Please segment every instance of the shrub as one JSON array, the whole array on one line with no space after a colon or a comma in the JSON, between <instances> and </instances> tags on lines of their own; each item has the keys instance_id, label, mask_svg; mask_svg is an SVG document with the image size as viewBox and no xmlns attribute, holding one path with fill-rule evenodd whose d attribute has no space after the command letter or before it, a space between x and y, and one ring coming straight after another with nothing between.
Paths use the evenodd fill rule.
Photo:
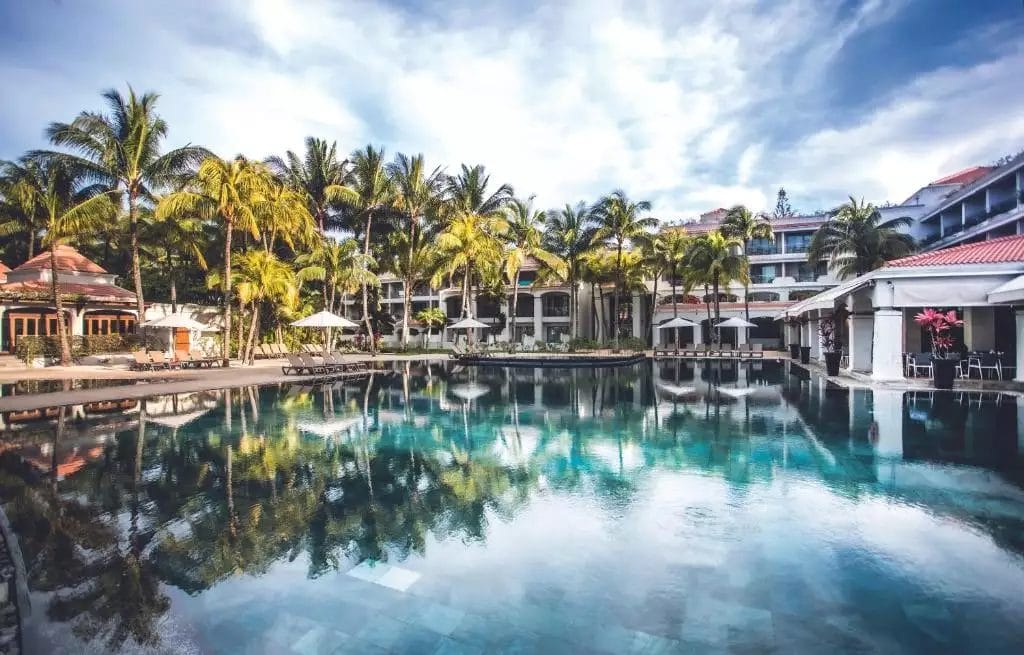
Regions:
<instances>
[{"instance_id":1,"label":"shrub","mask_svg":"<svg viewBox=\"0 0 1024 655\"><path fill-rule=\"evenodd\" d=\"M594 339L583 337L577 337L569 341L569 349L574 352L581 351L596 350L600 348L600 343Z\"/></svg>"},{"instance_id":2,"label":"shrub","mask_svg":"<svg viewBox=\"0 0 1024 655\"><path fill-rule=\"evenodd\" d=\"M162 349L163 343L156 337L133 334L110 334L106 335L71 336L71 351L74 358L98 354L123 352L139 348ZM60 341L56 335L48 336L19 336L14 354L26 364L36 357L60 358Z\"/></svg>"},{"instance_id":3,"label":"shrub","mask_svg":"<svg viewBox=\"0 0 1024 655\"><path fill-rule=\"evenodd\" d=\"M644 351L648 348L646 342L641 338L637 337L629 337L620 339L619 345L621 350Z\"/></svg>"}]
</instances>

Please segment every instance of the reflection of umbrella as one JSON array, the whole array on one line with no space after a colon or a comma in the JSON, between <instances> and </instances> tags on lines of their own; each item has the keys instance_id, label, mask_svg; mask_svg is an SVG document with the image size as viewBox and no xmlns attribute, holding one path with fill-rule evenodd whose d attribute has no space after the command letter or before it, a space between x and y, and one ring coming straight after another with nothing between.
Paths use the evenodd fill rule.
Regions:
<instances>
[{"instance_id":1,"label":"reflection of umbrella","mask_svg":"<svg viewBox=\"0 0 1024 655\"><path fill-rule=\"evenodd\" d=\"M450 329L464 329L485 328L489 328L489 325L472 318L465 318L447 327Z\"/></svg>"},{"instance_id":2,"label":"reflection of umbrella","mask_svg":"<svg viewBox=\"0 0 1024 655\"><path fill-rule=\"evenodd\" d=\"M154 416L148 413L144 416L147 423L153 423L176 429L181 427L189 423L210 411L208 407L197 411L179 414L172 414L160 416Z\"/></svg>"},{"instance_id":3,"label":"reflection of umbrella","mask_svg":"<svg viewBox=\"0 0 1024 655\"><path fill-rule=\"evenodd\" d=\"M338 418L321 421L298 421L297 426L300 431L314 434L321 437L328 437L343 433L355 428L360 427L362 423L362 416L356 416L345 418Z\"/></svg>"},{"instance_id":4,"label":"reflection of umbrella","mask_svg":"<svg viewBox=\"0 0 1024 655\"><path fill-rule=\"evenodd\" d=\"M474 383L455 386L451 388L451 393L461 399L467 401L471 401L488 394L490 390L488 387Z\"/></svg>"},{"instance_id":5,"label":"reflection of umbrella","mask_svg":"<svg viewBox=\"0 0 1024 655\"><path fill-rule=\"evenodd\" d=\"M727 387L717 387L717 390L722 393L733 398L739 398L753 393L758 389L750 387L733 388Z\"/></svg>"},{"instance_id":6,"label":"reflection of umbrella","mask_svg":"<svg viewBox=\"0 0 1024 655\"><path fill-rule=\"evenodd\" d=\"M696 393L696 389L693 387L683 387L666 383L658 383L657 388L660 390L675 396L684 396Z\"/></svg>"},{"instance_id":7,"label":"reflection of umbrella","mask_svg":"<svg viewBox=\"0 0 1024 655\"><path fill-rule=\"evenodd\" d=\"M358 324L346 318L337 315L325 310L324 310L303 318L291 323L292 326L328 329L333 328L354 328L359 327ZM325 336L324 343L324 354L326 355L329 348L328 340Z\"/></svg>"}]
</instances>

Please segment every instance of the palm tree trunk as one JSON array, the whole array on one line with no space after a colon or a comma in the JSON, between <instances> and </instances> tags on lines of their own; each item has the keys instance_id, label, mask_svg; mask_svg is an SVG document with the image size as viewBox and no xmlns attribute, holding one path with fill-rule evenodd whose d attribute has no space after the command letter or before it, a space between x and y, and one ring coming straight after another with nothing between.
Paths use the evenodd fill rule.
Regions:
<instances>
[{"instance_id":1,"label":"palm tree trunk","mask_svg":"<svg viewBox=\"0 0 1024 655\"><path fill-rule=\"evenodd\" d=\"M512 295L510 311L511 331L511 336L509 344L510 351L514 353L515 346L517 319L518 294L519 280L519 269L516 270L513 281Z\"/></svg>"},{"instance_id":2,"label":"palm tree trunk","mask_svg":"<svg viewBox=\"0 0 1024 655\"><path fill-rule=\"evenodd\" d=\"M249 335L246 341L245 354L243 358L243 363L252 364L254 360L254 353L259 314L258 304L254 301L252 309L252 317L250 322Z\"/></svg>"},{"instance_id":3,"label":"palm tree trunk","mask_svg":"<svg viewBox=\"0 0 1024 655\"><path fill-rule=\"evenodd\" d=\"M34 255L36 236L36 230L34 225L31 225L29 232L28 255L28 259L32 259Z\"/></svg>"},{"instance_id":4,"label":"palm tree trunk","mask_svg":"<svg viewBox=\"0 0 1024 655\"><path fill-rule=\"evenodd\" d=\"M410 279L406 279L404 285L403 313L401 345L403 350L408 347L410 310L411 304L412 289L411 289L413 281ZM411 252L410 254L410 262L411 260Z\"/></svg>"},{"instance_id":5,"label":"palm tree trunk","mask_svg":"<svg viewBox=\"0 0 1024 655\"><path fill-rule=\"evenodd\" d=\"M619 335L621 327L619 313L619 303L621 296L623 283L622 266L621 260L622 254L622 244L620 241L617 246L615 293L612 300L612 314L613 346L616 351L619 347Z\"/></svg>"},{"instance_id":6,"label":"palm tree trunk","mask_svg":"<svg viewBox=\"0 0 1024 655\"><path fill-rule=\"evenodd\" d=\"M714 302L715 310L715 315L714 344L721 346L721 337L720 328L716 326L720 321L720 307L719 284L717 276L713 283Z\"/></svg>"},{"instance_id":7,"label":"palm tree trunk","mask_svg":"<svg viewBox=\"0 0 1024 655\"><path fill-rule=\"evenodd\" d=\"M370 346L370 351L372 355L376 355L376 344L371 321L368 309L368 283L364 280L361 285L363 315L364 323ZM367 210L364 240L364 257L369 258L370 252L370 244L372 221L372 211Z\"/></svg>"},{"instance_id":8,"label":"palm tree trunk","mask_svg":"<svg viewBox=\"0 0 1024 655\"><path fill-rule=\"evenodd\" d=\"M57 272L57 264L55 250L57 246L56 242L51 244L50 252L51 286L53 299L57 316L57 327L58 337L60 344L60 364L68 367L71 363L71 349L66 327L64 320L63 303L58 289Z\"/></svg>"},{"instance_id":9,"label":"palm tree trunk","mask_svg":"<svg viewBox=\"0 0 1024 655\"><path fill-rule=\"evenodd\" d=\"M225 217L225 227L224 274L223 286L224 290L223 324L222 359L222 366L228 366L230 358L231 311L231 252L233 221L230 217Z\"/></svg>"},{"instance_id":10,"label":"palm tree trunk","mask_svg":"<svg viewBox=\"0 0 1024 655\"><path fill-rule=\"evenodd\" d=\"M672 284L673 310L673 318L678 318L677 303L677 296L676 294L677 288L675 271L673 270ZM679 345L679 328L675 328L675 343L677 350Z\"/></svg>"},{"instance_id":11,"label":"palm tree trunk","mask_svg":"<svg viewBox=\"0 0 1024 655\"><path fill-rule=\"evenodd\" d=\"M707 313L708 329L708 338L711 339L712 329L711 301L710 296L710 290L706 282L704 286L705 294L705 301Z\"/></svg>"},{"instance_id":12,"label":"palm tree trunk","mask_svg":"<svg viewBox=\"0 0 1024 655\"><path fill-rule=\"evenodd\" d=\"M137 193L133 186L128 193L128 206L130 226L130 243L132 262L132 271L138 314L140 321L144 319L145 307L141 278L138 225Z\"/></svg>"},{"instance_id":13,"label":"palm tree trunk","mask_svg":"<svg viewBox=\"0 0 1024 655\"><path fill-rule=\"evenodd\" d=\"M658 297L657 294L659 277L656 273L653 280L652 296L652 305L650 321L649 337L651 341L653 347L654 328L655 312L656 314Z\"/></svg>"}]
</instances>

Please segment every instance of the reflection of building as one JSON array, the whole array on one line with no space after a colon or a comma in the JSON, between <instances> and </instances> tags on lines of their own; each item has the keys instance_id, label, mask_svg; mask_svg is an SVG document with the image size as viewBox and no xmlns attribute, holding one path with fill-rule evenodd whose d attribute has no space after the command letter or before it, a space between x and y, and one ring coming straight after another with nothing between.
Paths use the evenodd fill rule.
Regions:
<instances>
[{"instance_id":1,"label":"reflection of building","mask_svg":"<svg viewBox=\"0 0 1024 655\"><path fill-rule=\"evenodd\" d=\"M62 245L56 247L58 288L64 302L65 320L72 335L104 335L134 333L137 321L135 293L115 285L115 277L71 247ZM52 302L50 251L45 251L4 274L0 272L0 351L12 352L20 336L57 335L57 314Z\"/></svg>"}]
</instances>

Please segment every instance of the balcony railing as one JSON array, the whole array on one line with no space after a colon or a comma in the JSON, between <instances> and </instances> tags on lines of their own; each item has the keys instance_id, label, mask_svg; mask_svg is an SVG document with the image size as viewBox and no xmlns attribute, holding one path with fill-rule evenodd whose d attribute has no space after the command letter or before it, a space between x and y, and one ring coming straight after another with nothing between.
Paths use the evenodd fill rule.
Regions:
<instances>
[{"instance_id":1,"label":"balcony railing","mask_svg":"<svg viewBox=\"0 0 1024 655\"><path fill-rule=\"evenodd\" d=\"M780 248L776 245L753 245L748 248L747 253L749 255L771 255L780 254L781 252Z\"/></svg>"},{"instance_id":2,"label":"balcony railing","mask_svg":"<svg viewBox=\"0 0 1024 655\"><path fill-rule=\"evenodd\" d=\"M788 241L785 245L785 249L787 254L796 253L802 253L806 252L809 248L809 243L788 243Z\"/></svg>"},{"instance_id":3,"label":"balcony railing","mask_svg":"<svg viewBox=\"0 0 1024 655\"><path fill-rule=\"evenodd\" d=\"M795 277L796 282L816 282L819 275L817 272L798 272Z\"/></svg>"},{"instance_id":4,"label":"balcony railing","mask_svg":"<svg viewBox=\"0 0 1024 655\"><path fill-rule=\"evenodd\" d=\"M773 274L754 274L750 276L751 284L769 284L773 283L777 276Z\"/></svg>"}]
</instances>

